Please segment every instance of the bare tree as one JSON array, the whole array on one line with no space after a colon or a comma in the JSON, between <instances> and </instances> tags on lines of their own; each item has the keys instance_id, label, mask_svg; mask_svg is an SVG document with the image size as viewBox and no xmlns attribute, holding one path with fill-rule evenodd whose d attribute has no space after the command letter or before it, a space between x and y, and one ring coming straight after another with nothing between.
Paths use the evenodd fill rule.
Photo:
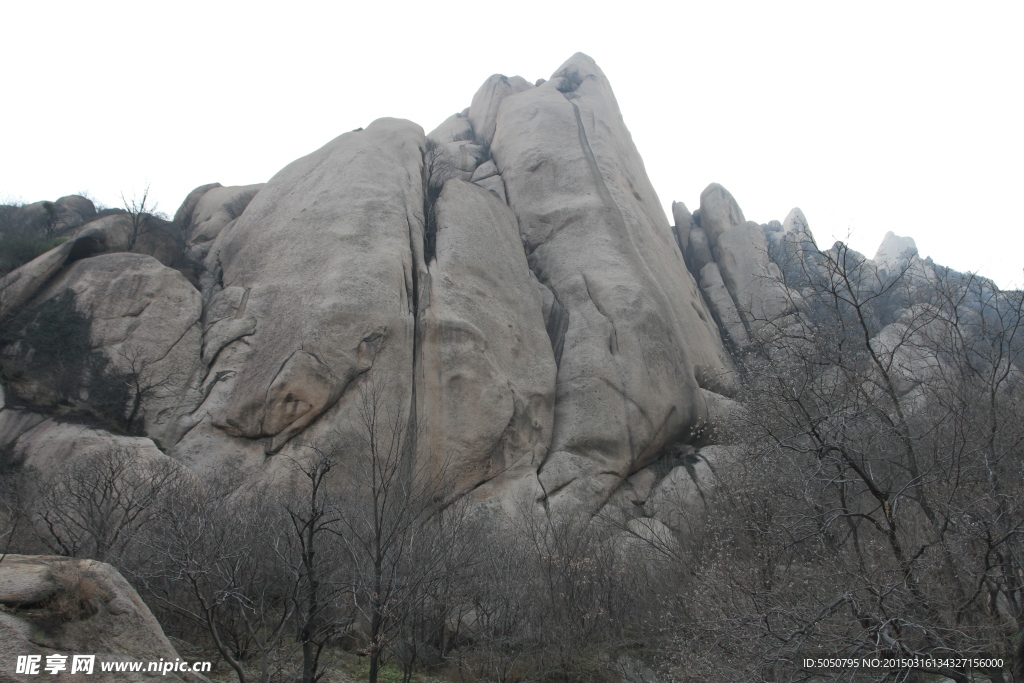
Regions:
<instances>
[{"instance_id":1,"label":"bare tree","mask_svg":"<svg viewBox=\"0 0 1024 683\"><path fill-rule=\"evenodd\" d=\"M154 519L154 512L161 497L169 494L183 475L181 466L173 461L142 457L138 450L130 446L112 446L107 449L76 457L66 464L50 472L34 473L25 480L35 482L36 494L31 504L33 524L40 539L53 553L74 557L86 557L109 562L121 557L125 550Z\"/></svg>"},{"instance_id":2,"label":"bare tree","mask_svg":"<svg viewBox=\"0 0 1024 683\"><path fill-rule=\"evenodd\" d=\"M445 623L448 615L451 583L457 575L456 568L468 566L465 505L453 504L442 510L450 493L447 468L414 458L415 434L408 408L409 397L398 387L373 377L365 378L359 392L358 405L360 429L348 437L344 470L344 492L339 538L349 558L351 594L358 612L368 625L369 681L376 683L382 663L389 654L399 657L407 680L425 645L439 653L443 646Z\"/></svg>"},{"instance_id":3,"label":"bare tree","mask_svg":"<svg viewBox=\"0 0 1024 683\"><path fill-rule=\"evenodd\" d=\"M1020 361L1021 292L1001 292L974 277L939 272L928 281L904 271L881 281L864 260L841 243L817 256L804 271L802 323L763 327L759 352L746 357L746 413L736 428L748 455L724 475L726 486L705 531L708 542L696 564L690 623L684 623L688 653L706 653L702 663L718 671L721 680L803 680L815 676L846 681L851 672L805 669L805 657L892 658L908 662L884 673L892 680L914 681L939 674L955 681L970 681L971 672L957 658L1013 662L1015 680L1021 680L1021 542L1024 525L1022 449ZM1005 681L1004 668L992 665L984 673L992 681Z\"/></svg>"},{"instance_id":4,"label":"bare tree","mask_svg":"<svg viewBox=\"0 0 1024 683\"><path fill-rule=\"evenodd\" d=\"M148 205L150 188L148 184L143 191L141 197L134 195L128 199L122 192L121 196L122 204L129 220L129 230L127 246L127 251L133 251L139 238L150 230L153 214L157 209L157 204Z\"/></svg>"},{"instance_id":5,"label":"bare tree","mask_svg":"<svg viewBox=\"0 0 1024 683\"><path fill-rule=\"evenodd\" d=\"M310 446L311 457L304 462L294 462L299 485L284 506L292 528L281 546L282 556L289 568L293 590L293 600L297 631L297 640L302 652L301 683L315 683L325 675L320 662L325 646L342 631L337 609L342 587L337 578L340 568L336 552L340 521L331 473L337 466L337 451L332 446Z\"/></svg>"},{"instance_id":6,"label":"bare tree","mask_svg":"<svg viewBox=\"0 0 1024 683\"><path fill-rule=\"evenodd\" d=\"M177 373L168 366L161 368L137 345L126 344L118 349L117 355L121 358L120 369L114 371L114 381L122 380L127 390L127 404L124 409L124 429L130 433L139 426L139 421L145 419L145 402L155 398L165 398L169 396L177 379Z\"/></svg>"}]
</instances>

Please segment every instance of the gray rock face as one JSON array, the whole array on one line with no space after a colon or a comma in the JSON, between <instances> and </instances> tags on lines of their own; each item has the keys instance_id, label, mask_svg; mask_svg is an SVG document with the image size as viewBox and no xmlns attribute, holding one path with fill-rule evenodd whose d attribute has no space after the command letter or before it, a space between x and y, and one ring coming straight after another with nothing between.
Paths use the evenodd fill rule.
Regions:
<instances>
[{"instance_id":1,"label":"gray rock face","mask_svg":"<svg viewBox=\"0 0 1024 683\"><path fill-rule=\"evenodd\" d=\"M796 311L783 285L778 267L769 260L767 244L763 232L758 224L748 221L721 234L716 247L717 261L722 277L737 307L739 314L750 332L762 327L767 323Z\"/></svg>"},{"instance_id":2,"label":"gray rock face","mask_svg":"<svg viewBox=\"0 0 1024 683\"><path fill-rule=\"evenodd\" d=\"M74 246L74 242L69 241L43 254L0 278L0 316L6 316L14 313L24 305L55 275L62 269Z\"/></svg>"},{"instance_id":3,"label":"gray rock face","mask_svg":"<svg viewBox=\"0 0 1024 683\"><path fill-rule=\"evenodd\" d=\"M473 141L473 128L466 113L456 113L449 117L436 128L427 135L428 138L440 143L446 143L461 140Z\"/></svg>"},{"instance_id":4,"label":"gray rock face","mask_svg":"<svg viewBox=\"0 0 1024 683\"><path fill-rule=\"evenodd\" d=\"M541 86L503 99L491 150L516 215L531 267L570 315L558 372L554 431L550 453L539 473L549 503L573 502L595 509L627 475L655 459L666 443L682 438L707 416L699 386L732 369L717 329L674 243L673 235L620 114L608 81L589 57L578 53Z\"/></svg>"},{"instance_id":5,"label":"gray rock face","mask_svg":"<svg viewBox=\"0 0 1024 683\"><path fill-rule=\"evenodd\" d=\"M178 417L197 399L191 391L200 371L199 356L202 338L199 322L202 308L200 294L180 273L162 265L152 257L135 254L117 253L76 261L49 284L39 297L42 302L68 292L73 293L75 309L91 318L89 333L92 348L107 355L112 368L139 380L141 386L151 388L140 393L135 417L145 426L146 433L165 443L176 441ZM125 409L129 413L133 407L129 404Z\"/></svg>"},{"instance_id":6,"label":"gray rock face","mask_svg":"<svg viewBox=\"0 0 1024 683\"><path fill-rule=\"evenodd\" d=\"M914 238L897 236L890 230L884 237L873 259L883 279L887 276L893 276L906 269L913 259L919 255Z\"/></svg>"},{"instance_id":7,"label":"gray rock face","mask_svg":"<svg viewBox=\"0 0 1024 683\"><path fill-rule=\"evenodd\" d=\"M420 341L416 377L420 457L430 460L433 469L447 468L455 480L456 495L491 480L490 493L509 481L533 477L546 454L553 422L556 365L542 314L542 297L531 275L521 246L515 217L505 204L490 193L466 182L449 180L435 206L438 227L435 260L430 263L429 288L419 318Z\"/></svg>"},{"instance_id":8,"label":"gray rock face","mask_svg":"<svg viewBox=\"0 0 1024 683\"><path fill-rule=\"evenodd\" d=\"M489 145L493 139L499 110L501 103L505 98L513 93L513 89L506 76L499 74L494 74L484 82L473 98L469 113L469 120L472 126L477 144Z\"/></svg>"},{"instance_id":9,"label":"gray rock face","mask_svg":"<svg viewBox=\"0 0 1024 683\"><path fill-rule=\"evenodd\" d=\"M686 254L688 249L690 233L696 226L690 213L684 203L673 201L672 208L673 219L675 223L673 230L681 253Z\"/></svg>"},{"instance_id":10,"label":"gray rock face","mask_svg":"<svg viewBox=\"0 0 1024 683\"><path fill-rule=\"evenodd\" d=\"M719 237L728 230L743 224L746 220L738 204L731 194L723 187L716 183L711 183L702 193L700 199L700 206L701 226L706 233L711 247L717 246Z\"/></svg>"},{"instance_id":11,"label":"gray rock face","mask_svg":"<svg viewBox=\"0 0 1024 683\"><path fill-rule=\"evenodd\" d=\"M347 133L283 169L261 189L230 229L221 231L207 259L210 270L219 274L223 289L213 293L209 307L223 306L236 319L255 318L255 331L232 342L231 366L213 365L204 385L216 380L218 372L235 372L219 389L212 417L213 425L232 436L266 440L267 452L275 452L328 409L334 409L332 423L341 428L355 420L350 400L360 378L371 370L392 382L407 410L411 388L415 296L414 271L422 261L424 135L420 126L397 119L379 119L362 131Z\"/></svg>"},{"instance_id":12,"label":"gray rock face","mask_svg":"<svg viewBox=\"0 0 1024 683\"><path fill-rule=\"evenodd\" d=\"M490 146L494 136L499 112L502 101L511 95L534 87L521 77L516 76L509 78L500 74L495 74L488 78L474 96L469 111L469 120L472 125L476 142L481 145Z\"/></svg>"},{"instance_id":13,"label":"gray rock face","mask_svg":"<svg viewBox=\"0 0 1024 683\"><path fill-rule=\"evenodd\" d=\"M13 408L0 410L0 448L3 448L17 440L20 436L44 420L45 416L30 411Z\"/></svg>"},{"instance_id":14,"label":"gray rock face","mask_svg":"<svg viewBox=\"0 0 1024 683\"><path fill-rule=\"evenodd\" d=\"M692 272L699 275L707 264L715 262L714 260L706 233L702 228L693 228L689 235L687 250L687 259Z\"/></svg>"},{"instance_id":15,"label":"gray rock face","mask_svg":"<svg viewBox=\"0 0 1024 683\"><path fill-rule=\"evenodd\" d=\"M95 220L81 227L73 236L74 247L68 259L74 261L102 254L127 252L152 256L164 265L175 266L180 259L182 246L173 234L171 224L158 218L153 217L146 219L144 224L137 228L133 227L132 219L126 214L113 214ZM132 235L134 229L136 234L133 244Z\"/></svg>"},{"instance_id":16,"label":"gray rock face","mask_svg":"<svg viewBox=\"0 0 1024 683\"><path fill-rule=\"evenodd\" d=\"M71 195L59 198L55 203L58 230L62 232L76 228L96 218L96 209L92 201L85 197L77 195Z\"/></svg>"},{"instance_id":17,"label":"gray rock face","mask_svg":"<svg viewBox=\"0 0 1024 683\"><path fill-rule=\"evenodd\" d=\"M13 664L20 655L43 655L42 664L46 663L45 655L55 653L96 655L94 667L89 679L103 682L151 680L152 673L102 672L100 662L133 660L140 661L176 660L179 656L138 594L112 566L101 562L57 557L6 555L0 568L0 647L0 659L5 665L0 671L0 681L12 682L26 678L14 674ZM55 675L39 671L49 679L63 681L79 680L85 673L70 674L70 656L67 670ZM171 681L206 681L204 677L192 674L167 673L166 678ZM54 619L59 621L59 627L51 626Z\"/></svg>"},{"instance_id":18,"label":"gray rock face","mask_svg":"<svg viewBox=\"0 0 1024 683\"><path fill-rule=\"evenodd\" d=\"M494 175L474 182L475 184L489 191L504 203L507 203L507 197L503 180L500 175Z\"/></svg>"},{"instance_id":19,"label":"gray rock face","mask_svg":"<svg viewBox=\"0 0 1024 683\"><path fill-rule=\"evenodd\" d=\"M187 235L187 250L190 257L199 262L205 258L213 241L225 227L240 216L248 204L264 184L242 186L224 187L217 183L201 186L192 191L175 214L174 224Z\"/></svg>"},{"instance_id":20,"label":"gray rock face","mask_svg":"<svg viewBox=\"0 0 1024 683\"><path fill-rule=\"evenodd\" d=\"M782 232L786 233L797 232L809 232L809 225L807 220L801 209L797 207L792 209L786 217L782 224Z\"/></svg>"},{"instance_id":21,"label":"gray rock face","mask_svg":"<svg viewBox=\"0 0 1024 683\"><path fill-rule=\"evenodd\" d=\"M716 321L728 335L734 345L738 348L742 348L750 341L745 327L730 293L723 279L717 263L712 262L705 265L700 272L700 286L709 307Z\"/></svg>"},{"instance_id":22,"label":"gray rock face","mask_svg":"<svg viewBox=\"0 0 1024 683\"><path fill-rule=\"evenodd\" d=\"M78 424L59 422L51 418L36 422L30 428L17 437L11 450L11 459L25 467L30 467L42 472L50 472L76 458L100 455L119 449L129 451L142 462L157 463L174 463L159 450L150 438L123 436ZM0 415L13 411L5 410Z\"/></svg>"},{"instance_id":23,"label":"gray rock face","mask_svg":"<svg viewBox=\"0 0 1024 683\"><path fill-rule=\"evenodd\" d=\"M718 481L715 471L717 467L726 467L736 455L731 448L723 446L706 446L698 451L695 456L688 457L686 463L672 469L669 474L654 487L644 507L646 513L673 529L682 531L687 529L689 520L693 517L695 512L702 510L705 506Z\"/></svg>"}]
</instances>

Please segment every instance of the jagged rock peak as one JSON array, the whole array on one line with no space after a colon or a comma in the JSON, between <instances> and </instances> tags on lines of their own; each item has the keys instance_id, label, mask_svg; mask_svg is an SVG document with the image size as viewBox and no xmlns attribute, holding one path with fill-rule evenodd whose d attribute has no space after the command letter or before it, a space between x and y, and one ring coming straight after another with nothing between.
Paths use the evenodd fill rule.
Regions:
<instances>
[{"instance_id":1,"label":"jagged rock peak","mask_svg":"<svg viewBox=\"0 0 1024 683\"><path fill-rule=\"evenodd\" d=\"M879 267L890 267L901 262L905 262L919 253L913 238L898 236L889 230L886 234L873 259Z\"/></svg>"},{"instance_id":2,"label":"jagged rock peak","mask_svg":"<svg viewBox=\"0 0 1024 683\"><path fill-rule=\"evenodd\" d=\"M735 199L724 187L717 183L712 183L701 193L700 204L701 227L705 230L712 247L716 246L720 236L729 229L744 224L746 220L743 213Z\"/></svg>"},{"instance_id":3,"label":"jagged rock peak","mask_svg":"<svg viewBox=\"0 0 1024 683\"><path fill-rule=\"evenodd\" d=\"M782 224L782 229L784 233L797 232L809 232L809 225L805 216L799 207L794 207L787 215Z\"/></svg>"}]
</instances>

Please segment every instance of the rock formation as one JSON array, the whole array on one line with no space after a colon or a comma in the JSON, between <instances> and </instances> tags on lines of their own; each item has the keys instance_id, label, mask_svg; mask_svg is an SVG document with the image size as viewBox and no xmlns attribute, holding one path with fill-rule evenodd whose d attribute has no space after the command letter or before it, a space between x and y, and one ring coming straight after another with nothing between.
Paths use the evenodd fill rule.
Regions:
<instances>
[{"instance_id":1,"label":"rock formation","mask_svg":"<svg viewBox=\"0 0 1024 683\"><path fill-rule=\"evenodd\" d=\"M693 463L708 463L714 424L733 408L727 397L739 386L733 359L749 352L767 325L804 325L801 291L827 272L802 211L761 225L748 220L730 191L713 182L700 195L699 210L674 202L669 224L605 76L589 56L576 53L546 81L491 75L465 108L427 134L412 122L384 118L339 137L284 168L265 184L232 187L204 184L188 195L171 223L150 217L141 233L131 213L97 212L89 200L74 196L17 208L26 221L58 220L67 241L0 279L0 315L7 323L0 350L6 405L0 409L0 442L26 458L30 448L84 450L86 442L61 430L61 445L39 446L69 410L90 410L123 438L141 438L197 471L237 460L268 479L314 445L352 443L365 428L359 411L366 387L386 387L390 409L414 441L418 465L451 481L450 494L505 509L523 500L548 509L608 509L624 501L673 528L680 522L658 504L672 488L688 499L711 477ZM59 309L85 329L76 380L57 382L47 355L62 352L35 335ZM873 262L859 257L868 287L918 265L912 240L889 234ZM131 391L109 396L112 378Z\"/></svg>"},{"instance_id":2,"label":"rock formation","mask_svg":"<svg viewBox=\"0 0 1024 683\"><path fill-rule=\"evenodd\" d=\"M138 594L112 566L97 561L55 557L5 555L0 566L0 661L0 682L24 681L28 676L14 674L14 664L19 656L42 655L39 674L51 680L72 681L87 675L91 681L149 681L154 674L126 672L103 672L101 664L107 662L177 660L179 656ZM96 655L92 672L70 673L73 655ZM66 655L66 670L54 674L45 672L46 655ZM170 681L198 683L207 679L200 675L168 672L165 677Z\"/></svg>"}]
</instances>

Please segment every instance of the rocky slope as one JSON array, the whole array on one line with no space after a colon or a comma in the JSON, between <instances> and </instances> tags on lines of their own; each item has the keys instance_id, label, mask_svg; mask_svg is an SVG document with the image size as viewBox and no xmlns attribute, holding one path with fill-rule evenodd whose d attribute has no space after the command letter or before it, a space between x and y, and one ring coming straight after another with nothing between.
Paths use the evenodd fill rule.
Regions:
<instances>
[{"instance_id":1,"label":"rocky slope","mask_svg":"<svg viewBox=\"0 0 1024 683\"><path fill-rule=\"evenodd\" d=\"M239 462L267 479L289 471L287 464L328 443L354 444L366 429L364 396L369 385L385 391L389 413L413 438L415 461L453 481L452 495L468 494L489 506L511 508L525 501L552 509L599 509L610 499L629 498L641 515L653 515L671 495L699 499L699 489L713 479L702 463L727 460L727 452L693 450L706 443L709 421L732 409L728 399L740 382L733 361L767 324L800 324L800 273L818 267L807 221L797 208L781 223L750 223L727 189L712 183L701 195L699 211L675 203L670 225L619 111L610 83L591 58L578 53L536 86L519 77L491 76L471 99L471 106L427 134L412 122L384 118L339 137L286 167L265 184L240 187L200 186L187 197L172 223L136 239L123 215L98 218L73 197L57 201L69 240L0 279L0 313L5 321L1 361L8 406L0 412L0 438L14 451L34 441L47 413L92 412L112 429L148 437L165 453L199 471ZM67 353L45 341L62 319L65 329L80 329L76 371L56 381L54 367ZM876 258L879 279L896 272L916 253L912 240L889 235ZM129 388L111 398L111 377ZM930 264L917 264L918 275L925 278Z\"/></svg>"}]
</instances>

